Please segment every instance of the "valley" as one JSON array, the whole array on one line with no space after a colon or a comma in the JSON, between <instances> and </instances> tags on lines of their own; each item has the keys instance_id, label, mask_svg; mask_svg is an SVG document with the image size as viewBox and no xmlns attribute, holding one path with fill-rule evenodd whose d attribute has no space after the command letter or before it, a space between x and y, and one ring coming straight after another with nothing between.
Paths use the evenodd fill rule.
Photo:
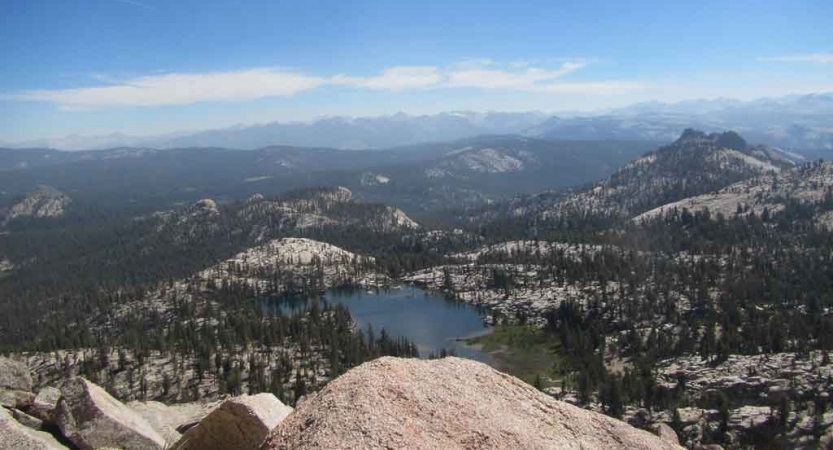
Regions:
<instances>
[{"instance_id":1,"label":"valley","mask_svg":"<svg viewBox=\"0 0 833 450\"><path fill-rule=\"evenodd\" d=\"M812 448L832 426L829 349L833 344L832 249L833 172L828 161L804 163L786 152L747 143L739 134L686 130L675 142L646 151L616 142L549 143L516 137L484 137L434 146L398 167L378 157L376 165L323 173L317 181L354 180L329 187L296 186L279 174L244 177L232 167L221 176L243 181L223 191L196 190L187 195L202 197L187 204L177 193L159 203L149 196L134 208L108 205L113 199L66 185L39 187L7 199L0 242L0 289L5 299L0 327L2 350L28 363L36 389L52 386L69 375L82 375L122 401L211 402L246 393L268 392L290 406L319 391L348 370L383 355L432 359L453 355L478 360L517 376L548 396L623 420L642 429L668 425L685 446ZM34 180L59 172L68 180L88 162L6 169L6 183ZM83 172L112 194L166 189L137 178L134 188L93 172ZM616 156L629 159L609 170L597 162L611 146L622 146ZM396 191L401 181L411 189L434 189L415 180L444 186L436 198L417 191ZM196 151L158 153L186 167ZM245 153L288 162L285 149ZM119 158L99 160L105 172L122 163ZM574 168L592 166L598 175L576 175ZM556 168L572 181L560 188ZM253 191L269 182L278 193ZM459 197L468 188L477 195ZM413 205L410 194L424 200Z\"/></svg>"},{"instance_id":2,"label":"valley","mask_svg":"<svg viewBox=\"0 0 833 450\"><path fill-rule=\"evenodd\" d=\"M833 2L667 1L380 1L14 0L0 3L0 450L833 450Z\"/></svg>"}]
</instances>

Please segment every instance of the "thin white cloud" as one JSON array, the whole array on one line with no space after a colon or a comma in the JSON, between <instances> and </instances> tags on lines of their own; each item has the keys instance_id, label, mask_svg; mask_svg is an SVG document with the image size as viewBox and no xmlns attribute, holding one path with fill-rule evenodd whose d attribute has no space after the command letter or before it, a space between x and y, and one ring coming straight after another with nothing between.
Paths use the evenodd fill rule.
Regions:
<instances>
[{"instance_id":1,"label":"thin white cloud","mask_svg":"<svg viewBox=\"0 0 833 450\"><path fill-rule=\"evenodd\" d=\"M251 69L242 71L199 74L169 74L155 75L131 79L119 84L104 86L57 90L35 90L16 93L3 97L13 100L54 102L66 107L150 106L183 105L207 101L241 101L276 96L290 96L302 91L315 88L325 83L324 79L293 72L265 69Z\"/></svg>"},{"instance_id":2,"label":"thin white cloud","mask_svg":"<svg viewBox=\"0 0 833 450\"><path fill-rule=\"evenodd\" d=\"M757 61L768 62L805 62L825 64L828 63L833 63L833 53L812 53L808 54L790 55L785 56L767 57L758 58Z\"/></svg>"},{"instance_id":3,"label":"thin white cloud","mask_svg":"<svg viewBox=\"0 0 833 450\"><path fill-rule=\"evenodd\" d=\"M378 76L372 77L358 77L343 75L338 75L331 78L330 83L338 85L347 85L375 89L398 91L409 89L415 89L433 87L440 83L443 79L438 68L431 66L397 66L388 69Z\"/></svg>"},{"instance_id":4,"label":"thin white cloud","mask_svg":"<svg viewBox=\"0 0 833 450\"><path fill-rule=\"evenodd\" d=\"M488 59L467 59L444 69L434 66L403 66L389 68L376 77L361 77L338 75L330 79L331 84L397 91L408 89L443 88L513 89L522 90L535 90L561 77L585 67L585 62L566 62L556 69L552 70L526 66L518 67L511 64L505 69L495 67L497 63Z\"/></svg>"},{"instance_id":5,"label":"thin white cloud","mask_svg":"<svg viewBox=\"0 0 833 450\"><path fill-rule=\"evenodd\" d=\"M645 88L643 84L627 81L563 82L560 78L586 67L585 61L567 61L552 69L516 64L497 64L490 60L466 60L445 68L434 66L393 66L374 76L354 76L343 74L330 77L316 76L293 71L265 68L196 74L167 73L150 75L119 80L100 75L94 78L102 84L98 86L68 89L22 91L0 96L0 100L49 102L58 104L62 110L73 111L108 107L186 105L200 102L243 101L271 97L285 97L316 88L331 85L397 92L406 90L470 88L485 90L511 90L559 94L615 95Z\"/></svg>"},{"instance_id":6,"label":"thin white cloud","mask_svg":"<svg viewBox=\"0 0 833 450\"><path fill-rule=\"evenodd\" d=\"M542 86L546 82L550 82L584 67L586 63L580 62L565 62L557 70L549 70L532 67L527 67L522 70L474 69L455 70L448 75L447 87L459 87L489 89L511 89L532 90Z\"/></svg>"}]
</instances>

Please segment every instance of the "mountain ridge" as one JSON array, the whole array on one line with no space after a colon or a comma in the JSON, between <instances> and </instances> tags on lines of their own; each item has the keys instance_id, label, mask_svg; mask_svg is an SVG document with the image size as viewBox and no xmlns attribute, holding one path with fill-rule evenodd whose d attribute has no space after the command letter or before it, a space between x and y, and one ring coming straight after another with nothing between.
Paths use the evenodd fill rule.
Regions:
<instances>
[{"instance_id":1,"label":"mountain ridge","mask_svg":"<svg viewBox=\"0 0 833 450\"><path fill-rule=\"evenodd\" d=\"M328 147L344 149L372 149L458 139L481 134L517 134L548 139L608 139L673 141L685 127L724 131L737 130L753 141L774 146L807 151L817 155L828 155L833 148L833 132L829 125L833 116L833 93L818 93L741 101L731 99L691 100L674 103L644 102L603 111L563 114L550 114L537 111L519 112L490 112L452 111L421 115L398 114L382 116L358 117L333 116L320 118L307 122L276 122L146 136L130 136L120 133L91 136L70 135L62 138L32 140L13 143L0 143L0 147L50 147L68 150L102 149L123 146L150 147L164 149L183 147L227 147L241 149L253 149L277 144L310 147Z\"/></svg>"},{"instance_id":2,"label":"mountain ridge","mask_svg":"<svg viewBox=\"0 0 833 450\"><path fill-rule=\"evenodd\" d=\"M534 217L546 222L556 222L569 217L594 217L602 221L627 219L650 209L688 197L712 192L751 177L794 167L796 163L788 154L766 146L751 146L739 135L732 131L710 134L689 128L673 143L648 152L624 165L610 176L597 182L559 192L550 191L510 201L507 214L530 219Z\"/></svg>"}]
</instances>

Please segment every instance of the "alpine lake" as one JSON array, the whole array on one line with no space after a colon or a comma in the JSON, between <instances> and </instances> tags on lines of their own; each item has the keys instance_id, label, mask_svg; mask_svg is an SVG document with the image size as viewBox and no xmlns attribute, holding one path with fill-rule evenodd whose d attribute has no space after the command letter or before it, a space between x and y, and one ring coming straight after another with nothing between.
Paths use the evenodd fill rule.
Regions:
<instances>
[{"instance_id":1,"label":"alpine lake","mask_svg":"<svg viewBox=\"0 0 833 450\"><path fill-rule=\"evenodd\" d=\"M445 350L459 356L491 364L492 360L491 356L476 345L467 345L466 340L488 333L491 329L484 324L483 319L486 311L466 303L449 299L414 286L408 285L396 288L373 290L351 289L330 289L318 301L331 304L340 303L348 308L357 326L366 332L369 326L378 334L383 328L392 337L404 337L415 343L418 348L420 356L424 358ZM290 314L302 308L308 308L313 300L309 298L292 297L280 299L280 307L284 313Z\"/></svg>"}]
</instances>

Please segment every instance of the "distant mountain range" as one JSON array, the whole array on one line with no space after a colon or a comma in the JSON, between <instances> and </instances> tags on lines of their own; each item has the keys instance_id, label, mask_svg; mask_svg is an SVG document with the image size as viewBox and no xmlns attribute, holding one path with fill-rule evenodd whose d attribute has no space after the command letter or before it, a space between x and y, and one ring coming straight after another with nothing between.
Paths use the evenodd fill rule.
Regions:
<instances>
[{"instance_id":1,"label":"distant mountain range","mask_svg":"<svg viewBox=\"0 0 833 450\"><path fill-rule=\"evenodd\" d=\"M542 138L587 139L650 140L664 142L674 141L683 129L690 127L712 131L736 131L750 141L790 150L795 150L809 157L830 157L833 150L833 93L816 95L794 96L745 102L733 100L691 101L672 104L656 103L643 103L611 111L605 115L565 118L553 117L530 129L525 130L525 134Z\"/></svg>"},{"instance_id":2,"label":"distant mountain range","mask_svg":"<svg viewBox=\"0 0 833 450\"><path fill-rule=\"evenodd\" d=\"M798 151L812 157L827 157L833 150L833 93L826 93L742 101L727 99L689 101L669 104L656 102L641 103L596 114L572 116L551 116L541 112L445 112L440 114L415 116L404 114L364 118L330 117L307 123L274 123L209 130L193 133L178 133L145 137L130 136L119 133L90 137L73 135L62 138L0 144L5 147L22 148L50 148L64 150L105 149L128 146L161 149L193 147L220 147L236 149L254 149L277 145L347 149L374 149L453 140L485 134L517 134L529 137L565 140L639 140L671 143L686 128L692 127L712 131L736 130L752 142Z\"/></svg>"},{"instance_id":3,"label":"distant mountain range","mask_svg":"<svg viewBox=\"0 0 833 450\"><path fill-rule=\"evenodd\" d=\"M74 135L58 139L47 139L4 145L8 147L50 148L66 150L106 149L116 147L147 147L161 149L196 147L220 147L236 149L254 149L277 145L309 147L326 147L340 149L375 149L452 140L484 134L517 134L546 120L548 116L542 112L499 113L448 112L434 115L413 116L400 113L395 115L363 118L335 117L324 118L310 123L271 123L247 126L240 125L228 128L204 131L188 134L174 134L145 137L128 136L120 133L90 137Z\"/></svg>"},{"instance_id":4,"label":"distant mountain range","mask_svg":"<svg viewBox=\"0 0 833 450\"><path fill-rule=\"evenodd\" d=\"M217 148L188 148L164 150L133 148L69 152L45 149L0 149L0 207L42 185L48 185L68 194L80 203L144 206L158 209L211 197L221 202L245 198L256 193L274 195L290 189L327 185L348 187L361 199L397 205L409 211L431 210L477 205L520 194L529 194L553 187L565 187L589 182L611 174L621 165L655 147L655 143L640 141L561 141L537 139L514 135L495 135L380 150L347 150L277 146L248 151Z\"/></svg>"}]
</instances>

